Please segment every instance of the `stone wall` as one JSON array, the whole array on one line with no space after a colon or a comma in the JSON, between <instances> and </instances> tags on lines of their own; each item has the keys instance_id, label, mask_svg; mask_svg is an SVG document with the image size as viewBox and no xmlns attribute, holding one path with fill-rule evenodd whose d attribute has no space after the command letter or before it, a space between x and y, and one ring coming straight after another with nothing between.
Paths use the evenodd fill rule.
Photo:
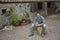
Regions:
<instances>
[{"instance_id":1,"label":"stone wall","mask_svg":"<svg viewBox=\"0 0 60 40\"><path fill-rule=\"evenodd\" d=\"M8 7L12 8L14 14L15 13L19 15L19 16L22 15L24 14L22 13L30 12L30 5L29 4L31 3L9 3L3 4L5 3L1 4L0 5L0 11L1 13L1 9L8 8Z\"/></svg>"},{"instance_id":2,"label":"stone wall","mask_svg":"<svg viewBox=\"0 0 60 40\"><path fill-rule=\"evenodd\" d=\"M21 17L21 16L25 16L26 13L30 12L30 5L29 5L30 3L0 3L0 23L1 25L0 26L3 24L9 23L6 20L8 20L9 17L6 17L7 16L1 15L2 14L2 9L11 8L12 9L12 13L11 14L14 14L14 13ZM2 24L1 24L2 23Z\"/></svg>"}]
</instances>

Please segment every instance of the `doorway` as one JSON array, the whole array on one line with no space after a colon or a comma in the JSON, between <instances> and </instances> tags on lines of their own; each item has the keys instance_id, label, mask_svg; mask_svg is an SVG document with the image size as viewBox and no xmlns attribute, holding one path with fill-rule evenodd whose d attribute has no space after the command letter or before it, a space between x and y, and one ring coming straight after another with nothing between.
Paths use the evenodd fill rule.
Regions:
<instances>
[{"instance_id":1,"label":"doorway","mask_svg":"<svg viewBox=\"0 0 60 40\"><path fill-rule=\"evenodd\" d=\"M36 3L32 3L31 6L31 12L34 12L42 10L43 7L42 2L38 2Z\"/></svg>"},{"instance_id":2,"label":"doorway","mask_svg":"<svg viewBox=\"0 0 60 40\"><path fill-rule=\"evenodd\" d=\"M6 9L2 9L2 15L6 13Z\"/></svg>"},{"instance_id":3,"label":"doorway","mask_svg":"<svg viewBox=\"0 0 60 40\"><path fill-rule=\"evenodd\" d=\"M47 11L48 15L56 14L56 8L55 10L56 5L55 2L47 2Z\"/></svg>"},{"instance_id":4,"label":"doorway","mask_svg":"<svg viewBox=\"0 0 60 40\"><path fill-rule=\"evenodd\" d=\"M37 10L41 10L43 6L42 7L42 2L38 2L40 3L37 3Z\"/></svg>"}]
</instances>

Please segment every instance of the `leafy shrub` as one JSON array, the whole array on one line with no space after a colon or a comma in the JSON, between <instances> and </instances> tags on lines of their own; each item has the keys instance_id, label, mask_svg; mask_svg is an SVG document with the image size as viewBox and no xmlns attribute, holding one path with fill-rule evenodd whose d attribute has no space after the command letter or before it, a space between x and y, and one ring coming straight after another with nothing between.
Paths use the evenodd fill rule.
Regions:
<instances>
[{"instance_id":1,"label":"leafy shrub","mask_svg":"<svg viewBox=\"0 0 60 40\"><path fill-rule=\"evenodd\" d=\"M22 20L23 19L19 17L15 14L13 14L10 19L13 24L15 24L17 22L21 22Z\"/></svg>"}]
</instances>

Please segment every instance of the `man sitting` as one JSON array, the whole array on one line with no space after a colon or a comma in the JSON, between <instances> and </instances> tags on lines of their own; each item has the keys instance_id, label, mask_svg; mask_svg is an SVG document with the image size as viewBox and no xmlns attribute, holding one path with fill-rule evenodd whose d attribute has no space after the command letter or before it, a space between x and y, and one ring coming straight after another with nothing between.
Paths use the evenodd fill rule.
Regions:
<instances>
[{"instance_id":1,"label":"man sitting","mask_svg":"<svg viewBox=\"0 0 60 40\"><path fill-rule=\"evenodd\" d=\"M39 14L41 13L37 13L35 19L34 18L34 23L32 25L32 34L29 36L33 36L34 35L34 31L36 27L37 25L38 27L38 25L42 27L42 33L45 33L45 30L46 26L44 17Z\"/></svg>"}]
</instances>

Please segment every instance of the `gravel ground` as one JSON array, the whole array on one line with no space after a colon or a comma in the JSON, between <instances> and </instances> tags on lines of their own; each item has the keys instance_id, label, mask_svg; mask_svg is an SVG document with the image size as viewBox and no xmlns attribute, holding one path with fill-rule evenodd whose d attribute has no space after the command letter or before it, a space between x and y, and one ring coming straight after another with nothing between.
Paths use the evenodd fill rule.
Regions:
<instances>
[{"instance_id":1,"label":"gravel ground","mask_svg":"<svg viewBox=\"0 0 60 40\"><path fill-rule=\"evenodd\" d=\"M12 31L0 31L0 40L60 40L60 16L58 15L53 15L46 17L46 23L48 27L49 31L49 34L47 35L43 38L35 33L35 35L31 37L28 36L32 33L30 31L31 25L32 24L25 25L27 26L22 26L14 28Z\"/></svg>"}]
</instances>

